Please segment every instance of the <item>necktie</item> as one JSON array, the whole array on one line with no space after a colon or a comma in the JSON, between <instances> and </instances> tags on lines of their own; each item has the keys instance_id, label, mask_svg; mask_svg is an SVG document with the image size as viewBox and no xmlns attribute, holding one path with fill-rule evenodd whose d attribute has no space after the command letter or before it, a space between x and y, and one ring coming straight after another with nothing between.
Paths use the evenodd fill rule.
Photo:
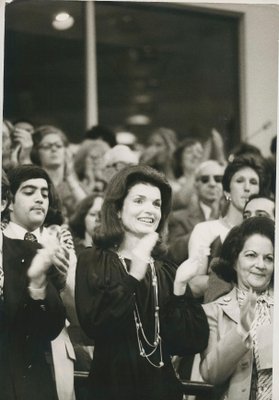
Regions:
<instances>
[{"instance_id":1,"label":"necktie","mask_svg":"<svg viewBox=\"0 0 279 400\"><path fill-rule=\"evenodd\" d=\"M24 236L24 240L27 240L33 242L38 242L38 241L35 235L29 232L26 232Z\"/></svg>"}]
</instances>

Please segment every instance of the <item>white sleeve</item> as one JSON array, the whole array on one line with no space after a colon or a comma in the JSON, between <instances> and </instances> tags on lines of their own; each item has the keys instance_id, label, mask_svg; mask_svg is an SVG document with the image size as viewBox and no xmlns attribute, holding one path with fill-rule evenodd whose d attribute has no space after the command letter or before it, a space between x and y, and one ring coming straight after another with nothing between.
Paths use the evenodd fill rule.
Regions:
<instances>
[{"instance_id":1,"label":"white sleeve","mask_svg":"<svg viewBox=\"0 0 279 400\"><path fill-rule=\"evenodd\" d=\"M194 258L200 256L202 250L203 254L208 256L210 254L210 250L211 238L209 227L206 221L201 223L198 223L194 228L190 236L188 247L189 257Z\"/></svg>"},{"instance_id":2,"label":"white sleeve","mask_svg":"<svg viewBox=\"0 0 279 400\"><path fill-rule=\"evenodd\" d=\"M46 286L44 286L41 288L34 288L30 285L29 287L28 285L28 289L30 297L34 300L44 300L46 296Z\"/></svg>"}]
</instances>

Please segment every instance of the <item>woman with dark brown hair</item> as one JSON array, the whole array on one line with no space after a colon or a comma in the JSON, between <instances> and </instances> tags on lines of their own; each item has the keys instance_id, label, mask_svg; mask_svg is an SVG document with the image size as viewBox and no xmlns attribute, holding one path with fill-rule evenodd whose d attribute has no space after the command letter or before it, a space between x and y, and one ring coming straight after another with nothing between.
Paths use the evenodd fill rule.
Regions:
<instances>
[{"instance_id":1,"label":"woman with dark brown hair","mask_svg":"<svg viewBox=\"0 0 279 400\"><path fill-rule=\"evenodd\" d=\"M182 400L182 391L173 369L170 356L177 353L194 354L207 346L208 330L207 322L201 306L193 298L189 288L176 294L176 287L180 281L175 279L176 267L164 259L164 235L167 217L171 207L171 188L163 176L151 167L140 165L127 167L118 172L108 184L101 213L101 225L95 235L93 248L85 250L79 257L76 276L76 301L77 311L81 326L87 335L95 341L94 355L88 382L88 399L101 400ZM176 333L187 331L183 345L177 346ZM174 332L169 330L169 326L174 327Z\"/></svg>"},{"instance_id":2,"label":"woman with dark brown hair","mask_svg":"<svg viewBox=\"0 0 279 400\"><path fill-rule=\"evenodd\" d=\"M69 221L69 227L71 230L73 236L75 249L78 257L81 251L87 247L92 246L92 239L95 229L99 225L100 221L100 213L103 202L103 194L98 192L97 193L93 193L82 200L78 205L75 212L71 217Z\"/></svg>"},{"instance_id":3,"label":"woman with dark brown hair","mask_svg":"<svg viewBox=\"0 0 279 400\"><path fill-rule=\"evenodd\" d=\"M201 356L200 372L204 380L216 386L216 400L272 400L272 359L273 305L274 247L274 221L266 217L253 217L246 220L239 226L234 227L227 236L222 246L220 257L214 268L215 272L224 280L232 283L233 287L229 293L204 306L210 327L210 334L208 346Z\"/></svg>"}]
</instances>

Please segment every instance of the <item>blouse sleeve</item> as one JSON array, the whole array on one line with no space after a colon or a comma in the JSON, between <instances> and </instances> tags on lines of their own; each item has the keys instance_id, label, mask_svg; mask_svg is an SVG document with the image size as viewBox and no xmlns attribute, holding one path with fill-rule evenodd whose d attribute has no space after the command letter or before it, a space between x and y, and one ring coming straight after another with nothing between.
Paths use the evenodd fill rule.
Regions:
<instances>
[{"instance_id":1,"label":"blouse sleeve","mask_svg":"<svg viewBox=\"0 0 279 400\"><path fill-rule=\"evenodd\" d=\"M200 258L201 254L204 256L203 266L201 274L207 274L208 266L208 257L210 254L210 245L213 239L211 233L210 235L208 221L204 221L197 224L194 228L189 238L188 247L188 253L189 257L194 258Z\"/></svg>"},{"instance_id":2,"label":"blouse sleeve","mask_svg":"<svg viewBox=\"0 0 279 400\"><path fill-rule=\"evenodd\" d=\"M209 331L206 315L201 305L197 300L193 298L190 287L187 286L186 293L182 296L170 295L165 304L163 314L162 335L166 342L170 354L183 356L198 353L202 351L207 347Z\"/></svg>"},{"instance_id":3,"label":"blouse sleeve","mask_svg":"<svg viewBox=\"0 0 279 400\"><path fill-rule=\"evenodd\" d=\"M139 282L119 267L118 260L113 253L100 250L93 247L82 252L78 259L76 274L76 286L75 290L76 306L78 316L81 326L87 335L91 338L103 337L105 335L114 335L127 329L127 325L130 320L127 316L132 316L135 302L135 290Z\"/></svg>"}]
</instances>

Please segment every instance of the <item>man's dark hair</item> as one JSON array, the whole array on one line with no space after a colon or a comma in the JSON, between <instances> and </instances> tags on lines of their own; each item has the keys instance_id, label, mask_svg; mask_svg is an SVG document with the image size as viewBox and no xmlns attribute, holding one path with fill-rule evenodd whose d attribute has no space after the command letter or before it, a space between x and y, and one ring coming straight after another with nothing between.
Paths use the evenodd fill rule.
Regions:
<instances>
[{"instance_id":1,"label":"man's dark hair","mask_svg":"<svg viewBox=\"0 0 279 400\"><path fill-rule=\"evenodd\" d=\"M43 179L47 181L48 187L49 207L47 215L45 221L46 224L49 219L53 219L54 213L57 217L60 212L60 202L57 194L55 190L52 182L49 176L45 170L38 166L30 164L16 166L7 172L7 177L10 183L10 189L12 197L12 201L14 201L14 198L21 184L26 181L32 179Z\"/></svg>"},{"instance_id":2,"label":"man's dark hair","mask_svg":"<svg viewBox=\"0 0 279 400\"><path fill-rule=\"evenodd\" d=\"M259 193L260 194L254 194L250 195L248 199L245 204L243 211L244 214L246 207L252 200L257 199L266 199L274 203L274 217L275 215L275 199L268 195L263 194Z\"/></svg>"},{"instance_id":3,"label":"man's dark hair","mask_svg":"<svg viewBox=\"0 0 279 400\"><path fill-rule=\"evenodd\" d=\"M94 140L101 139L109 144L110 147L114 147L117 144L116 137L115 133L108 128L100 125L96 125L87 130L85 134L85 138L88 139L92 139Z\"/></svg>"},{"instance_id":4,"label":"man's dark hair","mask_svg":"<svg viewBox=\"0 0 279 400\"><path fill-rule=\"evenodd\" d=\"M249 198L246 203L245 206L246 208L246 206L250 201L254 199L262 198L272 201L275 205L275 201L271 196L259 193L260 194L253 194L249 196Z\"/></svg>"}]
</instances>

